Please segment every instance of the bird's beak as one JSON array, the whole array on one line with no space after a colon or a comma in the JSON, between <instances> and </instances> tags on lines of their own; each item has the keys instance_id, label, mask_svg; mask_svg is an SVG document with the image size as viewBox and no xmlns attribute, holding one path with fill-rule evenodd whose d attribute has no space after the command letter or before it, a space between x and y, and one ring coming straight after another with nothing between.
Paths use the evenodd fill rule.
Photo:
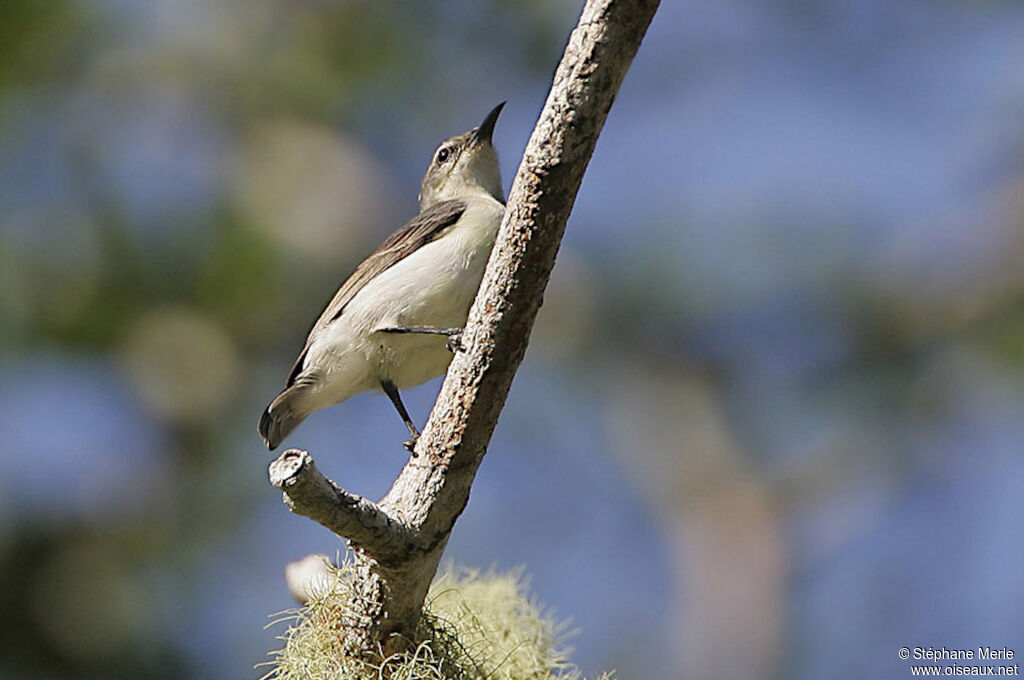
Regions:
<instances>
[{"instance_id":1,"label":"bird's beak","mask_svg":"<svg viewBox=\"0 0 1024 680\"><path fill-rule=\"evenodd\" d=\"M485 141L490 143L495 125L498 117L506 102L504 100L488 113L484 120L474 131L472 142L475 145Z\"/></svg>"}]
</instances>

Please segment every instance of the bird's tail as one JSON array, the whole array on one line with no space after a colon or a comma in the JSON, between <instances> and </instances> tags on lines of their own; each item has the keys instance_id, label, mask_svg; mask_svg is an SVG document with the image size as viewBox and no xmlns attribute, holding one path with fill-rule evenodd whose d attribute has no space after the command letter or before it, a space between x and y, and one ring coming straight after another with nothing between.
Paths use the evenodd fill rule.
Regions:
<instances>
[{"instance_id":1,"label":"bird's tail","mask_svg":"<svg viewBox=\"0 0 1024 680\"><path fill-rule=\"evenodd\" d=\"M270 403L261 416L258 428L260 434L269 450L273 451L309 414L308 410L301 408L300 403L302 394L308 389L308 385L293 385L282 392Z\"/></svg>"}]
</instances>

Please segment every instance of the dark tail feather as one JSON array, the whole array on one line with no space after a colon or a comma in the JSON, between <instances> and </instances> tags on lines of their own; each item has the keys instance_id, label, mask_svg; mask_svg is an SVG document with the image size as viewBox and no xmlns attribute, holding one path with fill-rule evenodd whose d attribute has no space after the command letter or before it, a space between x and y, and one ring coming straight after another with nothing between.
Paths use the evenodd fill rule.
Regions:
<instances>
[{"instance_id":1,"label":"dark tail feather","mask_svg":"<svg viewBox=\"0 0 1024 680\"><path fill-rule=\"evenodd\" d=\"M308 413L297 408L296 402L299 395L306 389L306 385L295 385L285 390L274 399L262 414L258 425L259 432L268 449L272 451L278 447L282 440L286 437L307 417Z\"/></svg>"}]
</instances>

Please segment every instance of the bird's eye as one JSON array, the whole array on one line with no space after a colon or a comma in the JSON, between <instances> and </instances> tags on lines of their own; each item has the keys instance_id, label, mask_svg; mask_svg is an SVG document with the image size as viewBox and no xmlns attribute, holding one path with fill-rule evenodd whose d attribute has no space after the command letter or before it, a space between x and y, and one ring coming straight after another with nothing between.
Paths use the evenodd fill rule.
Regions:
<instances>
[{"instance_id":1,"label":"bird's eye","mask_svg":"<svg viewBox=\"0 0 1024 680\"><path fill-rule=\"evenodd\" d=\"M439 165L447 161L450 156L451 151L448 147L444 147L438 151L436 156L436 160Z\"/></svg>"}]
</instances>

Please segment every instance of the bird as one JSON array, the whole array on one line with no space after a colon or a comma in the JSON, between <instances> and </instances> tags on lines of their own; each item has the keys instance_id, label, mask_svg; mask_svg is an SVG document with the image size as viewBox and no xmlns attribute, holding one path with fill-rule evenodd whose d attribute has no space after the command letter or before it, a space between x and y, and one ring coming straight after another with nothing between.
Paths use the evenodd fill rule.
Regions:
<instances>
[{"instance_id":1,"label":"bird","mask_svg":"<svg viewBox=\"0 0 1024 680\"><path fill-rule=\"evenodd\" d=\"M354 272L344 281L312 327L281 392L268 404L259 421L258 432L271 452L313 412L342 402L357 394L379 390L388 396L412 437L403 446L412 452L419 433L402 401L400 391L443 375L459 346L459 338L480 283L505 210L500 170L491 136L505 101L492 108L479 126L443 141L434 151L418 192L419 213L393 234L355 268Z\"/></svg>"}]
</instances>

